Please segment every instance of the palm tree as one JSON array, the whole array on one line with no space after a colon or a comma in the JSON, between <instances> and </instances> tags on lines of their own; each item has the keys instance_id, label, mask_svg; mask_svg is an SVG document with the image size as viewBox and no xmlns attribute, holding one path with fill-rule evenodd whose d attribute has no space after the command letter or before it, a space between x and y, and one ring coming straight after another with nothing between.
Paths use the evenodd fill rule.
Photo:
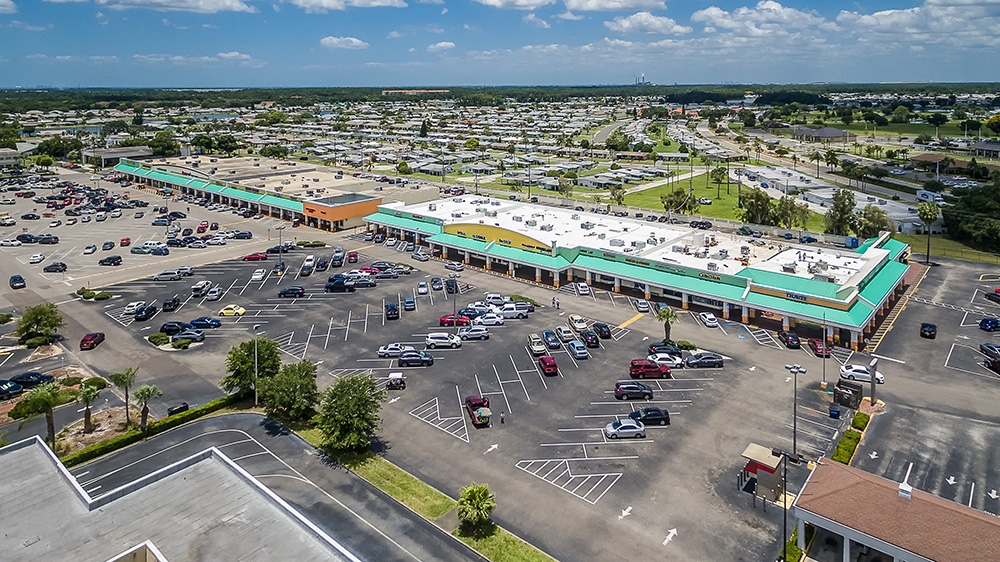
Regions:
<instances>
[{"instance_id":1,"label":"palm tree","mask_svg":"<svg viewBox=\"0 0 1000 562\"><path fill-rule=\"evenodd\" d=\"M671 330L672 324L676 323L679 318L674 310L668 306L664 306L657 311L656 316L657 320L663 323L664 327L664 342L671 342Z\"/></svg>"},{"instance_id":2,"label":"palm tree","mask_svg":"<svg viewBox=\"0 0 1000 562\"><path fill-rule=\"evenodd\" d=\"M817 150L815 150L810 152L806 156L808 160L816 162L817 170L816 174L818 178L820 174L820 164L824 159L824 155Z\"/></svg>"},{"instance_id":3,"label":"palm tree","mask_svg":"<svg viewBox=\"0 0 1000 562\"><path fill-rule=\"evenodd\" d=\"M154 385L144 385L139 387L134 391L133 395L135 399L141 406L141 412L140 431L145 433L149 411L148 402L153 399L160 397L163 393Z\"/></svg>"},{"instance_id":4,"label":"palm tree","mask_svg":"<svg viewBox=\"0 0 1000 562\"><path fill-rule=\"evenodd\" d=\"M925 224L927 232L927 247L925 263L929 265L929 260L931 233L931 225L938 220L940 210L936 203L928 201L923 201L918 205L917 212L919 219Z\"/></svg>"},{"instance_id":5,"label":"palm tree","mask_svg":"<svg viewBox=\"0 0 1000 562\"><path fill-rule=\"evenodd\" d=\"M88 434L93 431L93 425L91 419L91 404L100 396L101 389L95 386L86 384L82 384L77 399L85 404L84 417L84 433Z\"/></svg>"},{"instance_id":6,"label":"palm tree","mask_svg":"<svg viewBox=\"0 0 1000 562\"><path fill-rule=\"evenodd\" d=\"M126 421L126 428L131 425L130 419L129 396L130 388L134 385L138 367L130 367L123 370L110 373L108 377L111 382L123 392L125 399Z\"/></svg>"},{"instance_id":7,"label":"palm tree","mask_svg":"<svg viewBox=\"0 0 1000 562\"><path fill-rule=\"evenodd\" d=\"M473 483L462 489L456 508L458 517L465 523L474 529L481 528L489 519L496 507L495 495L489 491L488 484L481 484Z\"/></svg>"},{"instance_id":8,"label":"palm tree","mask_svg":"<svg viewBox=\"0 0 1000 562\"><path fill-rule=\"evenodd\" d=\"M57 382L49 382L40 385L29 392L21 401L29 415L21 424L37 415L44 414L46 418L47 430L47 437L51 445L53 452L56 448L54 417L54 408L59 405L59 395L60 387Z\"/></svg>"}]
</instances>

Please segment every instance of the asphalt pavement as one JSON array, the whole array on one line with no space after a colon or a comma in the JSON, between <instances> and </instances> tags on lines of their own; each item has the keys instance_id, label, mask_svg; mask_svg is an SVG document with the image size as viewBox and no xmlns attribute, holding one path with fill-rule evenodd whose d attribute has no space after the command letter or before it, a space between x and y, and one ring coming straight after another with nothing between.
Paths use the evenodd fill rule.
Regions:
<instances>
[{"instance_id":1,"label":"asphalt pavement","mask_svg":"<svg viewBox=\"0 0 1000 562\"><path fill-rule=\"evenodd\" d=\"M215 446L361 559L368 561L463 561L486 560L440 528L416 514L348 470L338 465L276 421L257 414L243 413L198 420L72 470L80 485L93 496L97 496L208 448Z\"/></svg>"}]
</instances>

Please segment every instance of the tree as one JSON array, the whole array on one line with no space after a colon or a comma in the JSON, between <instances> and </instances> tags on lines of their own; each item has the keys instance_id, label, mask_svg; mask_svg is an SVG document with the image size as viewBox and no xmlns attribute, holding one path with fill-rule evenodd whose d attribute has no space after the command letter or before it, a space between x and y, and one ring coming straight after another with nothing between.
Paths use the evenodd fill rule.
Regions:
<instances>
[{"instance_id":1,"label":"tree","mask_svg":"<svg viewBox=\"0 0 1000 562\"><path fill-rule=\"evenodd\" d=\"M283 159L287 158L288 151L286 147L282 145L271 145L260 148L259 154L264 157Z\"/></svg>"},{"instance_id":2,"label":"tree","mask_svg":"<svg viewBox=\"0 0 1000 562\"><path fill-rule=\"evenodd\" d=\"M710 175L711 181L717 184L717 198L721 197L721 183L725 181L728 185L728 171L723 167L719 166L711 170Z\"/></svg>"},{"instance_id":3,"label":"tree","mask_svg":"<svg viewBox=\"0 0 1000 562\"><path fill-rule=\"evenodd\" d=\"M563 197L567 199L571 197L574 190L574 184L572 180L563 177L558 179L558 191Z\"/></svg>"},{"instance_id":4,"label":"tree","mask_svg":"<svg viewBox=\"0 0 1000 562\"><path fill-rule=\"evenodd\" d=\"M143 120L144 110L142 106L138 106L134 108L134 113L132 121L132 124L138 126L143 126Z\"/></svg>"},{"instance_id":5,"label":"tree","mask_svg":"<svg viewBox=\"0 0 1000 562\"><path fill-rule=\"evenodd\" d=\"M830 169L834 169L839 166L841 166L841 161L836 151L830 149L825 152L824 157L824 162Z\"/></svg>"},{"instance_id":6,"label":"tree","mask_svg":"<svg viewBox=\"0 0 1000 562\"><path fill-rule=\"evenodd\" d=\"M473 483L468 486L462 488L456 509L457 514L461 521L475 531L481 530L488 521L496 507L495 495L489 489L488 484L481 484Z\"/></svg>"},{"instance_id":7,"label":"tree","mask_svg":"<svg viewBox=\"0 0 1000 562\"><path fill-rule=\"evenodd\" d=\"M985 124L987 128L995 134L1000 135L1000 114L996 114L987 120Z\"/></svg>"},{"instance_id":8,"label":"tree","mask_svg":"<svg viewBox=\"0 0 1000 562\"><path fill-rule=\"evenodd\" d=\"M895 232L895 226L892 220L883 209L873 204L868 204L861 211L857 212L852 227L855 232L859 237L864 239L876 237L883 231Z\"/></svg>"},{"instance_id":9,"label":"tree","mask_svg":"<svg viewBox=\"0 0 1000 562\"><path fill-rule=\"evenodd\" d=\"M120 133L125 133L129 132L129 125L123 120L114 120L106 123L101 127L101 136L108 136Z\"/></svg>"},{"instance_id":10,"label":"tree","mask_svg":"<svg viewBox=\"0 0 1000 562\"><path fill-rule=\"evenodd\" d=\"M191 145L197 148L201 148L204 152L209 153L211 152L215 145L215 140L211 136L204 134L200 134L193 137L190 142Z\"/></svg>"},{"instance_id":11,"label":"tree","mask_svg":"<svg viewBox=\"0 0 1000 562\"><path fill-rule=\"evenodd\" d=\"M84 433L89 435L93 430L91 404L98 399L101 392L101 388L87 384L81 384L77 400L83 402L85 406L84 413Z\"/></svg>"},{"instance_id":12,"label":"tree","mask_svg":"<svg viewBox=\"0 0 1000 562\"><path fill-rule=\"evenodd\" d=\"M855 199L853 191L845 189L839 189L834 195L834 200L832 205L824 218L825 233L846 236L851 229L854 215Z\"/></svg>"},{"instance_id":13,"label":"tree","mask_svg":"<svg viewBox=\"0 0 1000 562\"><path fill-rule=\"evenodd\" d=\"M301 419L307 417L312 413L319 400L316 382L316 365L310 361L305 360L292 364L282 366L278 374L272 377L262 378L259 385L259 392L260 400L268 414L285 416L291 419Z\"/></svg>"},{"instance_id":14,"label":"tree","mask_svg":"<svg viewBox=\"0 0 1000 562\"><path fill-rule=\"evenodd\" d=\"M126 423L126 428L131 425L130 419L129 396L129 391L134 384L138 368L136 367L128 367L128 368L110 373L108 377L113 384L123 392L125 399Z\"/></svg>"},{"instance_id":15,"label":"tree","mask_svg":"<svg viewBox=\"0 0 1000 562\"><path fill-rule=\"evenodd\" d=\"M774 204L772 199L763 189L752 187L742 190L739 202L739 207L737 213L743 222L762 225L772 225L774 222Z\"/></svg>"},{"instance_id":16,"label":"tree","mask_svg":"<svg viewBox=\"0 0 1000 562\"><path fill-rule=\"evenodd\" d=\"M227 375L219 383L221 388L227 392L247 395L253 393L256 387L256 380L276 376L282 366L277 343L265 337L258 337L240 343L232 347L227 354L226 363L226 369Z\"/></svg>"},{"instance_id":17,"label":"tree","mask_svg":"<svg viewBox=\"0 0 1000 562\"><path fill-rule=\"evenodd\" d=\"M816 162L817 169L816 173L818 177L820 173L820 164L824 159L824 155L817 150L809 152L806 156L808 160Z\"/></svg>"},{"instance_id":18,"label":"tree","mask_svg":"<svg viewBox=\"0 0 1000 562\"><path fill-rule=\"evenodd\" d=\"M64 158L73 152L78 151L83 148L83 143L79 139L59 136L49 138L41 142L36 148L36 153L50 156L56 159Z\"/></svg>"},{"instance_id":19,"label":"tree","mask_svg":"<svg viewBox=\"0 0 1000 562\"><path fill-rule=\"evenodd\" d=\"M609 193L609 198L613 201L619 206L623 205L625 194L624 188L620 185L611 185Z\"/></svg>"},{"instance_id":20,"label":"tree","mask_svg":"<svg viewBox=\"0 0 1000 562\"><path fill-rule=\"evenodd\" d=\"M941 193L946 189L947 185L942 182L938 180L928 180L923 183L923 189L929 191L936 193Z\"/></svg>"},{"instance_id":21,"label":"tree","mask_svg":"<svg viewBox=\"0 0 1000 562\"><path fill-rule=\"evenodd\" d=\"M216 145L219 151L230 156L238 150L238 141L233 135L220 135L216 141Z\"/></svg>"},{"instance_id":22,"label":"tree","mask_svg":"<svg viewBox=\"0 0 1000 562\"><path fill-rule=\"evenodd\" d=\"M892 112L890 117L890 121L894 123L908 123L912 117L910 112L908 108L903 105L898 105Z\"/></svg>"},{"instance_id":23,"label":"tree","mask_svg":"<svg viewBox=\"0 0 1000 562\"><path fill-rule=\"evenodd\" d=\"M149 146L154 154L164 156L173 156L179 154L179 144L174 138L173 132L165 130L157 132L154 138L149 142Z\"/></svg>"},{"instance_id":24,"label":"tree","mask_svg":"<svg viewBox=\"0 0 1000 562\"><path fill-rule=\"evenodd\" d=\"M335 383L321 395L319 412L316 417L318 428L323 432L326 443L336 449L363 450L369 446L381 424L379 412L387 391L378 385L372 376L358 373L339 377Z\"/></svg>"},{"instance_id":25,"label":"tree","mask_svg":"<svg viewBox=\"0 0 1000 562\"><path fill-rule=\"evenodd\" d=\"M408 175L413 173L413 171L409 164L405 161L400 160L396 167L398 174Z\"/></svg>"},{"instance_id":26,"label":"tree","mask_svg":"<svg viewBox=\"0 0 1000 562\"><path fill-rule=\"evenodd\" d=\"M28 417L21 421L21 425L29 419L41 414L45 414L47 429L47 436L53 451L56 449L54 415L54 408L60 404L59 395L60 388L58 383L53 381L39 385L33 389L20 400Z\"/></svg>"},{"instance_id":27,"label":"tree","mask_svg":"<svg viewBox=\"0 0 1000 562\"><path fill-rule=\"evenodd\" d=\"M464 142L463 147L468 150L479 150L480 146L480 141L476 138L469 138Z\"/></svg>"},{"instance_id":28,"label":"tree","mask_svg":"<svg viewBox=\"0 0 1000 562\"><path fill-rule=\"evenodd\" d=\"M798 226L804 228L805 224L808 220L809 214L808 207L804 204L800 204L791 196L785 195L778 200L774 207L773 216L775 222L789 230Z\"/></svg>"},{"instance_id":29,"label":"tree","mask_svg":"<svg viewBox=\"0 0 1000 562\"><path fill-rule=\"evenodd\" d=\"M974 119L968 119L956 124L957 128L967 134L970 131L978 132L982 127L983 125L981 121Z\"/></svg>"},{"instance_id":30,"label":"tree","mask_svg":"<svg viewBox=\"0 0 1000 562\"><path fill-rule=\"evenodd\" d=\"M421 122L420 130L418 136L421 137L427 137L429 130L429 123L426 119Z\"/></svg>"},{"instance_id":31,"label":"tree","mask_svg":"<svg viewBox=\"0 0 1000 562\"><path fill-rule=\"evenodd\" d=\"M926 228L927 240L926 256L925 263L929 265L929 260L931 236L931 227L938 219L940 215L940 209L936 203L928 201L923 201L918 204L917 211L918 217L924 224Z\"/></svg>"},{"instance_id":32,"label":"tree","mask_svg":"<svg viewBox=\"0 0 1000 562\"><path fill-rule=\"evenodd\" d=\"M141 407L141 412L140 431L145 434L149 411L148 402L163 395L162 391L154 385L142 385L134 391L133 396L136 401Z\"/></svg>"},{"instance_id":33,"label":"tree","mask_svg":"<svg viewBox=\"0 0 1000 562\"><path fill-rule=\"evenodd\" d=\"M36 164L45 168L48 168L54 164L54 161L52 157L47 155L44 155L37 158Z\"/></svg>"},{"instance_id":34,"label":"tree","mask_svg":"<svg viewBox=\"0 0 1000 562\"><path fill-rule=\"evenodd\" d=\"M925 121L931 125L935 126L935 137L939 137L938 131L940 126L944 125L948 122L948 118L946 114L942 113L933 113L926 116Z\"/></svg>"},{"instance_id":35,"label":"tree","mask_svg":"<svg viewBox=\"0 0 1000 562\"><path fill-rule=\"evenodd\" d=\"M57 329L62 327L66 324L54 303L46 303L25 308L14 332L21 340L29 339L33 337L43 336L50 339Z\"/></svg>"},{"instance_id":36,"label":"tree","mask_svg":"<svg viewBox=\"0 0 1000 562\"><path fill-rule=\"evenodd\" d=\"M664 342L671 342L671 329L673 324L677 322L679 318L674 310L668 306L664 306L657 311L656 316L657 321L662 322L664 327Z\"/></svg>"},{"instance_id":37,"label":"tree","mask_svg":"<svg viewBox=\"0 0 1000 562\"><path fill-rule=\"evenodd\" d=\"M682 187L676 187L674 190L660 196L660 200L665 210L669 213L687 213L694 214L700 207L700 203L693 195L690 189L686 189Z\"/></svg>"}]
</instances>

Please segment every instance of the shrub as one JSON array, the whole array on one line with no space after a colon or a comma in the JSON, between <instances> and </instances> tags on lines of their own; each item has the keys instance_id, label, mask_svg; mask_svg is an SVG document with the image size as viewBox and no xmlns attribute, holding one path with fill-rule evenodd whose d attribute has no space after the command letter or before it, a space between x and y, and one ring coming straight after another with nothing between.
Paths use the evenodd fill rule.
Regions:
<instances>
[{"instance_id":1,"label":"shrub","mask_svg":"<svg viewBox=\"0 0 1000 562\"><path fill-rule=\"evenodd\" d=\"M857 447L861 437L860 433L849 428L844 434L839 442L835 451L831 458L833 460L845 464L849 464Z\"/></svg>"},{"instance_id":2,"label":"shrub","mask_svg":"<svg viewBox=\"0 0 1000 562\"><path fill-rule=\"evenodd\" d=\"M852 427L860 431L864 431L869 423L870 415L858 412L854 416L851 423Z\"/></svg>"},{"instance_id":3,"label":"shrub","mask_svg":"<svg viewBox=\"0 0 1000 562\"><path fill-rule=\"evenodd\" d=\"M172 342L171 344L174 349L184 350L189 348L190 344L191 344L191 340L187 339L181 339Z\"/></svg>"},{"instance_id":4,"label":"shrub","mask_svg":"<svg viewBox=\"0 0 1000 562\"><path fill-rule=\"evenodd\" d=\"M309 247L307 246L311 243L307 241L296 241L295 244L296 246L303 247Z\"/></svg>"},{"instance_id":5,"label":"shrub","mask_svg":"<svg viewBox=\"0 0 1000 562\"><path fill-rule=\"evenodd\" d=\"M152 344L158 346L164 345L170 341L170 337L165 333L161 332L157 332L149 335L147 339Z\"/></svg>"},{"instance_id":6,"label":"shrub","mask_svg":"<svg viewBox=\"0 0 1000 562\"><path fill-rule=\"evenodd\" d=\"M59 381L62 386L67 387L75 386L81 384L83 380L83 378L79 376L72 376L68 377L65 377Z\"/></svg>"},{"instance_id":7,"label":"shrub","mask_svg":"<svg viewBox=\"0 0 1000 562\"><path fill-rule=\"evenodd\" d=\"M109 292L102 291L102 292L96 294L93 298L96 301L102 301L110 299L113 295Z\"/></svg>"},{"instance_id":8,"label":"shrub","mask_svg":"<svg viewBox=\"0 0 1000 562\"><path fill-rule=\"evenodd\" d=\"M93 291L87 290L89 291L86 291L81 295L83 299L87 300L92 299L95 297L96 293Z\"/></svg>"},{"instance_id":9,"label":"shrub","mask_svg":"<svg viewBox=\"0 0 1000 562\"><path fill-rule=\"evenodd\" d=\"M142 438L142 433L137 430L133 430L121 435L116 436L99 442L64 456L62 460L65 466L71 467L127 446L140 441Z\"/></svg>"},{"instance_id":10,"label":"shrub","mask_svg":"<svg viewBox=\"0 0 1000 562\"><path fill-rule=\"evenodd\" d=\"M899 201L901 198L898 194L894 194L892 197L892 200L895 201Z\"/></svg>"},{"instance_id":11,"label":"shrub","mask_svg":"<svg viewBox=\"0 0 1000 562\"><path fill-rule=\"evenodd\" d=\"M6 324L12 321L13 317L13 315L9 313L3 313L5 314L0 314L0 325Z\"/></svg>"},{"instance_id":12,"label":"shrub","mask_svg":"<svg viewBox=\"0 0 1000 562\"><path fill-rule=\"evenodd\" d=\"M33 349L38 347L49 343L49 338L45 336L37 336L27 339L25 342L26 348Z\"/></svg>"},{"instance_id":13,"label":"shrub","mask_svg":"<svg viewBox=\"0 0 1000 562\"><path fill-rule=\"evenodd\" d=\"M513 302L522 301L527 302L536 307L541 307L540 303L529 297L517 294L512 294L510 297Z\"/></svg>"},{"instance_id":14,"label":"shrub","mask_svg":"<svg viewBox=\"0 0 1000 562\"><path fill-rule=\"evenodd\" d=\"M690 342L685 340L681 340L676 342L677 347L678 347L682 350L688 350L688 351L697 349L697 346Z\"/></svg>"},{"instance_id":15,"label":"shrub","mask_svg":"<svg viewBox=\"0 0 1000 562\"><path fill-rule=\"evenodd\" d=\"M75 292L78 296L82 296L83 294L89 290L85 287L81 287Z\"/></svg>"},{"instance_id":16,"label":"shrub","mask_svg":"<svg viewBox=\"0 0 1000 562\"><path fill-rule=\"evenodd\" d=\"M100 389L105 389L108 385L107 381L101 377L92 377L83 381L84 385Z\"/></svg>"}]
</instances>

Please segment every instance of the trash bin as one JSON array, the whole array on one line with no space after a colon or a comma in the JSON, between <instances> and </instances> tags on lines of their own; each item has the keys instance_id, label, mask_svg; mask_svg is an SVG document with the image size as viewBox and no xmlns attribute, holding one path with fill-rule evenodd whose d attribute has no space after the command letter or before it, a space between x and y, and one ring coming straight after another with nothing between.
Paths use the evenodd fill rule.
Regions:
<instances>
[{"instance_id":1,"label":"trash bin","mask_svg":"<svg viewBox=\"0 0 1000 562\"><path fill-rule=\"evenodd\" d=\"M835 419L840 419L841 411L841 405L836 403L831 403L829 406L829 414L830 418Z\"/></svg>"},{"instance_id":2,"label":"trash bin","mask_svg":"<svg viewBox=\"0 0 1000 562\"><path fill-rule=\"evenodd\" d=\"M176 414L187 411L189 407L188 403L182 402L181 404L168 408L167 411L168 416Z\"/></svg>"}]
</instances>

